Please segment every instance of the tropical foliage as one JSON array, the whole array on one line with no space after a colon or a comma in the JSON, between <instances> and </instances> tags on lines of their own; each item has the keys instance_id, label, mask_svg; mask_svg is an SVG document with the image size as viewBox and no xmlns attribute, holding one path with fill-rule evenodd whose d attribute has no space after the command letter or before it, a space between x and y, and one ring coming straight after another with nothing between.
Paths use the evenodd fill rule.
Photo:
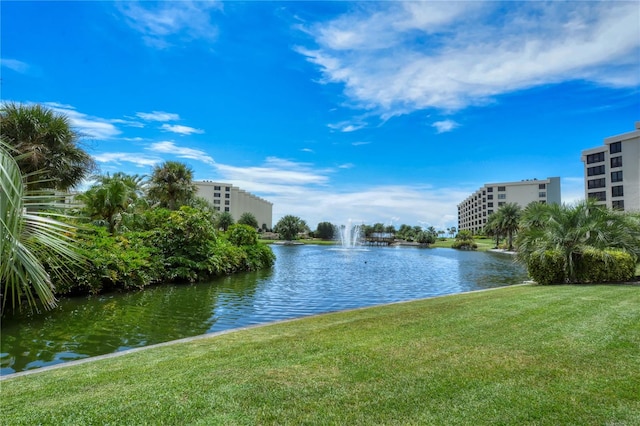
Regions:
<instances>
[{"instance_id":1,"label":"tropical foliage","mask_svg":"<svg viewBox=\"0 0 640 426\"><path fill-rule=\"evenodd\" d=\"M28 190L54 188L58 190L66 190L77 186L96 167L92 157L79 146L79 135L72 129L68 118L40 105L25 105L13 103L4 103L0 109L0 136L5 143L12 147L10 154L14 156L23 175Z\"/></svg>"},{"instance_id":2,"label":"tropical foliage","mask_svg":"<svg viewBox=\"0 0 640 426\"><path fill-rule=\"evenodd\" d=\"M286 215L279 220L274 228L274 231L279 234L280 238L287 241L291 241L297 238L298 234L304 232L307 228L306 223L297 216L290 215Z\"/></svg>"},{"instance_id":3,"label":"tropical foliage","mask_svg":"<svg viewBox=\"0 0 640 426\"><path fill-rule=\"evenodd\" d=\"M189 205L194 198L197 191L197 188L193 182L193 173L192 169L183 163L174 161L167 161L154 167L149 183L148 192L148 196L152 202L161 207L167 208L171 210L175 210L184 205Z\"/></svg>"},{"instance_id":4,"label":"tropical foliage","mask_svg":"<svg viewBox=\"0 0 640 426\"><path fill-rule=\"evenodd\" d=\"M57 306L50 274L64 275L67 266L78 262L82 259L73 248L71 237L75 228L61 221L64 215L53 210L59 208L58 199L52 195L41 192L28 191L17 163L9 152L10 147L0 140L0 286L3 297L2 304L3 312L8 300L12 309L20 309L24 299L31 309L37 308L37 301L46 309ZM45 261L50 268L45 268Z\"/></svg>"},{"instance_id":5,"label":"tropical foliage","mask_svg":"<svg viewBox=\"0 0 640 426\"><path fill-rule=\"evenodd\" d=\"M239 218L237 223L240 224L248 225L255 229L259 228L258 222L256 218L252 213L248 212L244 212Z\"/></svg>"},{"instance_id":6,"label":"tropical foliage","mask_svg":"<svg viewBox=\"0 0 640 426\"><path fill-rule=\"evenodd\" d=\"M455 238L455 242L452 244L452 248L467 250L473 250L477 248L477 245L474 240L472 232L468 230L462 230L458 232Z\"/></svg>"},{"instance_id":7,"label":"tropical foliage","mask_svg":"<svg viewBox=\"0 0 640 426\"><path fill-rule=\"evenodd\" d=\"M615 280L624 280L632 277L635 269L627 265L635 265L640 254L640 224L636 215L612 210L595 204L594 200L588 200L570 206L553 204L534 206L525 210L521 222L522 226L518 234L517 241L518 250L517 259L527 266L530 275L540 283L586 282L595 281L609 277ZM604 275L594 274L594 265L598 265ZM621 271L629 271L626 275Z\"/></svg>"},{"instance_id":8,"label":"tropical foliage","mask_svg":"<svg viewBox=\"0 0 640 426\"><path fill-rule=\"evenodd\" d=\"M333 239L334 235L335 229L333 224L329 222L319 222L315 234L316 237L325 240L329 240Z\"/></svg>"}]
</instances>

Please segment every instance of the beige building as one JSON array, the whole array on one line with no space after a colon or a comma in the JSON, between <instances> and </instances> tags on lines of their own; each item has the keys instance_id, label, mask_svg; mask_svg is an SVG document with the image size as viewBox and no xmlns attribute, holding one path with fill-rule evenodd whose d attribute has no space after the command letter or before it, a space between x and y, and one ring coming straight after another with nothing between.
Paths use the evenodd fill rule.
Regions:
<instances>
[{"instance_id":1,"label":"beige building","mask_svg":"<svg viewBox=\"0 0 640 426\"><path fill-rule=\"evenodd\" d=\"M581 159L584 163L585 189L585 198L595 198L599 203L611 208L640 211L640 122L636 122L634 131L606 138L603 146L582 151Z\"/></svg>"},{"instance_id":2,"label":"beige building","mask_svg":"<svg viewBox=\"0 0 640 426\"><path fill-rule=\"evenodd\" d=\"M542 180L533 179L514 182L492 183L486 184L458 205L458 230L469 230L476 234L483 229L489 216L506 203L516 203L523 208L532 202L536 201L544 203L561 203L560 177L550 177Z\"/></svg>"},{"instance_id":3,"label":"beige building","mask_svg":"<svg viewBox=\"0 0 640 426\"><path fill-rule=\"evenodd\" d=\"M198 196L202 197L213 204L216 210L223 212L229 212L235 221L239 219L243 213L247 212L253 214L257 220L260 227L272 228L272 203L232 185L227 183L208 181L196 181L195 183L198 188Z\"/></svg>"}]
</instances>

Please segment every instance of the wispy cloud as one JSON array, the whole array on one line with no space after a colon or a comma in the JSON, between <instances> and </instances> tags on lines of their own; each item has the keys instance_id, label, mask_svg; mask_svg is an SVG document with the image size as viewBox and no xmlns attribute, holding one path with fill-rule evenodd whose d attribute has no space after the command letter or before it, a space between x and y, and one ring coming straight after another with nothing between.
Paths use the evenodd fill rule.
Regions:
<instances>
[{"instance_id":1,"label":"wispy cloud","mask_svg":"<svg viewBox=\"0 0 640 426\"><path fill-rule=\"evenodd\" d=\"M214 159L205 152L201 150L185 147L178 146L173 141L163 141L162 142L152 143L147 149L154 152L174 155L179 158L191 159L203 162L207 164L214 165L215 163Z\"/></svg>"},{"instance_id":2,"label":"wispy cloud","mask_svg":"<svg viewBox=\"0 0 640 426\"><path fill-rule=\"evenodd\" d=\"M281 185L285 187L290 185L294 187L301 185L324 185L329 181L328 170L314 170L309 164L293 162L288 160L275 157L268 157L262 166L246 167L239 167L221 164L216 165L217 171L226 179L237 181L250 181L259 182L266 189L272 185Z\"/></svg>"},{"instance_id":3,"label":"wispy cloud","mask_svg":"<svg viewBox=\"0 0 640 426\"><path fill-rule=\"evenodd\" d=\"M149 121L159 121L163 122L168 121L176 121L180 119L179 115L174 113L170 113L161 111L153 111L149 113L141 112L136 112L136 116L144 120Z\"/></svg>"},{"instance_id":4,"label":"wispy cloud","mask_svg":"<svg viewBox=\"0 0 640 426\"><path fill-rule=\"evenodd\" d=\"M356 131L366 127L366 123L358 122L353 123L344 121L346 122L342 122L333 124L328 124L328 127L334 130L338 130L338 131L347 133Z\"/></svg>"},{"instance_id":5,"label":"wispy cloud","mask_svg":"<svg viewBox=\"0 0 640 426\"><path fill-rule=\"evenodd\" d=\"M401 223L414 224L420 221L427 222L443 229L456 224L456 200L461 200L468 196L467 190L458 188L435 188L430 185L413 185L363 186L338 190L330 183L335 179L339 179L339 170L350 168L350 164L344 164L334 169L318 168L309 163L302 163L274 157L269 157L261 166L243 167L217 163L214 168L217 173L216 179L229 182L266 199L274 203L274 221L287 214L294 214L305 220L313 229L321 220L339 224L350 220L372 224L376 222L389 223L393 220L395 225Z\"/></svg>"},{"instance_id":6,"label":"wispy cloud","mask_svg":"<svg viewBox=\"0 0 640 426\"><path fill-rule=\"evenodd\" d=\"M139 167L143 167L153 166L162 161L162 159L158 157L151 157L142 155L137 153L125 152L108 152L106 153L101 153L93 155L96 161L100 163L113 163L117 165L124 163L132 163Z\"/></svg>"},{"instance_id":7,"label":"wispy cloud","mask_svg":"<svg viewBox=\"0 0 640 426\"><path fill-rule=\"evenodd\" d=\"M97 117L93 117L78 111L72 106L51 102L45 102L44 105L53 110L68 117L73 127L83 136L99 140L111 139L119 135L122 132L113 124L111 120Z\"/></svg>"},{"instance_id":8,"label":"wispy cloud","mask_svg":"<svg viewBox=\"0 0 640 426\"><path fill-rule=\"evenodd\" d=\"M312 153L316 152L313 149L309 148L304 148L300 150L303 152Z\"/></svg>"},{"instance_id":9,"label":"wispy cloud","mask_svg":"<svg viewBox=\"0 0 640 426\"><path fill-rule=\"evenodd\" d=\"M453 111L490 102L499 95L537 86L579 80L610 87L633 87L640 84L640 75L637 71L637 53L640 48L640 25L637 2L368 2L334 20L308 26L305 30L315 38L317 47L296 49L321 69L324 83L341 83L350 100L361 108L373 111L385 117L431 108Z\"/></svg>"},{"instance_id":10,"label":"wispy cloud","mask_svg":"<svg viewBox=\"0 0 640 426\"><path fill-rule=\"evenodd\" d=\"M146 44L160 49L170 47L176 44L200 39L210 42L215 41L218 35L218 30L211 18L211 12L222 8L222 3L215 1L198 2L186 0L180 1L150 2L117 2L118 8L124 17L127 24L135 30L141 33Z\"/></svg>"},{"instance_id":11,"label":"wispy cloud","mask_svg":"<svg viewBox=\"0 0 640 426\"><path fill-rule=\"evenodd\" d=\"M436 128L437 132L438 133L442 133L449 132L458 127L459 125L458 123L452 120L445 120L441 121L433 122L432 127Z\"/></svg>"},{"instance_id":12,"label":"wispy cloud","mask_svg":"<svg viewBox=\"0 0 640 426\"><path fill-rule=\"evenodd\" d=\"M356 141L358 142L353 142L352 145L354 146L358 146L367 145L371 143L372 142L364 141Z\"/></svg>"},{"instance_id":13,"label":"wispy cloud","mask_svg":"<svg viewBox=\"0 0 640 426\"><path fill-rule=\"evenodd\" d=\"M0 58L0 65L7 68L22 74L26 73L30 68L28 64L22 61L14 59L6 58Z\"/></svg>"},{"instance_id":14,"label":"wispy cloud","mask_svg":"<svg viewBox=\"0 0 640 426\"><path fill-rule=\"evenodd\" d=\"M183 135L198 134L203 134L204 130L186 126L180 125L171 125L166 123L161 126L161 130L176 133Z\"/></svg>"}]
</instances>

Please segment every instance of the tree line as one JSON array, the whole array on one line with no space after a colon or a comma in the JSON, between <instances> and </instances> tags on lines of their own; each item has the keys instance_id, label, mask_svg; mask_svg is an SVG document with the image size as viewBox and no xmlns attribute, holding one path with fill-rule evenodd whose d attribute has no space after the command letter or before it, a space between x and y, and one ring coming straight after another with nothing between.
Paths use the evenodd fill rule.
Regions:
<instances>
[{"instance_id":1,"label":"tree line","mask_svg":"<svg viewBox=\"0 0 640 426\"><path fill-rule=\"evenodd\" d=\"M197 197L197 188L193 181L193 171L184 163L169 161L155 166L149 177L120 173L96 174L97 168L92 158L81 146L80 136L73 130L67 117L41 106L4 103L0 109L0 283L3 313L7 307L17 311L24 306L34 309L55 307L58 295L94 293L117 289L140 289L152 284L167 282L195 282L223 274L271 267L276 259L270 248L258 242L257 221L253 213L244 213L236 223L228 212L219 213L207 200ZM94 182L90 187L70 200L69 191L88 178Z\"/></svg>"}]
</instances>

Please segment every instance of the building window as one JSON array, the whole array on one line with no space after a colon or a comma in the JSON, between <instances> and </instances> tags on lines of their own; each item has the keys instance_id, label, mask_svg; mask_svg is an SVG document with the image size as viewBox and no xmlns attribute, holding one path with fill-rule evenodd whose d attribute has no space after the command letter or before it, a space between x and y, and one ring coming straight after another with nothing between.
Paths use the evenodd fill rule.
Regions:
<instances>
[{"instance_id":1,"label":"building window","mask_svg":"<svg viewBox=\"0 0 640 426\"><path fill-rule=\"evenodd\" d=\"M615 197L624 196L623 187L622 185L618 186L613 186L612 189L612 196Z\"/></svg>"},{"instance_id":2,"label":"building window","mask_svg":"<svg viewBox=\"0 0 640 426\"><path fill-rule=\"evenodd\" d=\"M498 199L506 199L506 194L498 194Z\"/></svg>"},{"instance_id":3,"label":"building window","mask_svg":"<svg viewBox=\"0 0 640 426\"><path fill-rule=\"evenodd\" d=\"M599 165L601 166L596 166L587 168L587 175L589 176L593 176L605 174L605 166L603 165Z\"/></svg>"},{"instance_id":4,"label":"building window","mask_svg":"<svg viewBox=\"0 0 640 426\"><path fill-rule=\"evenodd\" d=\"M230 192L230 187L226 186L228 187L225 187L225 191L228 192Z\"/></svg>"},{"instance_id":5,"label":"building window","mask_svg":"<svg viewBox=\"0 0 640 426\"><path fill-rule=\"evenodd\" d=\"M605 153L603 152L587 155L587 164L590 164L604 161L605 159Z\"/></svg>"},{"instance_id":6,"label":"building window","mask_svg":"<svg viewBox=\"0 0 640 426\"><path fill-rule=\"evenodd\" d=\"M214 193L214 197L218 197L219 198L220 197L220 193Z\"/></svg>"},{"instance_id":7,"label":"building window","mask_svg":"<svg viewBox=\"0 0 640 426\"><path fill-rule=\"evenodd\" d=\"M225 198L228 198L226 199L230 198L230 194L225 194Z\"/></svg>"},{"instance_id":8,"label":"building window","mask_svg":"<svg viewBox=\"0 0 640 426\"><path fill-rule=\"evenodd\" d=\"M230 201L229 200L225 200L225 205L228 205L226 206L230 205Z\"/></svg>"},{"instance_id":9,"label":"building window","mask_svg":"<svg viewBox=\"0 0 640 426\"><path fill-rule=\"evenodd\" d=\"M544 183L540 184L539 185L539 189L546 189L546 184Z\"/></svg>"},{"instance_id":10,"label":"building window","mask_svg":"<svg viewBox=\"0 0 640 426\"><path fill-rule=\"evenodd\" d=\"M543 198L546 197L546 192L539 192L539 198Z\"/></svg>"},{"instance_id":11,"label":"building window","mask_svg":"<svg viewBox=\"0 0 640 426\"><path fill-rule=\"evenodd\" d=\"M613 209L624 210L624 200L619 200L615 201L612 201L612 207Z\"/></svg>"},{"instance_id":12,"label":"building window","mask_svg":"<svg viewBox=\"0 0 640 426\"><path fill-rule=\"evenodd\" d=\"M222 188L220 186L214 186L214 190L218 191Z\"/></svg>"},{"instance_id":13,"label":"building window","mask_svg":"<svg viewBox=\"0 0 640 426\"><path fill-rule=\"evenodd\" d=\"M506 203L504 202L499 202L498 205L500 207L504 205Z\"/></svg>"},{"instance_id":14,"label":"building window","mask_svg":"<svg viewBox=\"0 0 640 426\"><path fill-rule=\"evenodd\" d=\"M488 187L487 190L488 193L492 193L493 191L493 187Z\"/></svg>"},{"instance_id":15,"label":"building window","mask_svg":"<svg viewBox=\"0 0 640 426\"><path fill-rule=\"evenodd\" d=\"M587 197L595 199L597 201L606 201L606 192L604 191L598 191L600 192L597 192L589 193Z\"/></svg>"},{"instance_id":16,"label":"building window","mask_svg":"<svg viewBox=\"0 0 640 426\"><path fill-rule=\"evenodd\" d=\"M229 207L225 207L225 212L229 212L230 211Z\"/></svg>"},{"instance_id":17,"label":"building window","mask_svg":"<svg viewBox=\"0 0 640 426\"><path fill-rule=\"evenodd\" d=\"M493 207L493 202L490 202L486 205L491 208Z\"/></svg>"},{"instance_id":18,"label":"building window","mask_svg":"<svg viewBox=\"0 0 640 426\"><path fill-rule=\"evenodd\" d=\"M220 200L218 199L214 200L213 201L214 205L219 204L220 204Z\"/></svg>"},{"instance_id":19,"label":"building window","mask_svg":"<svg viewBox=\"0 0 640 426\"><path fill-rule=\"evenodd\" d=\"M605 178L601 178L599 179L594 179L588 180L588 189L601 188L605 187L606 185L606 180Z\"/></svg>"},{"instance_id":20,"label":"building window","mask_svg":"<svg viewBox=\"0 0 640 426\"><path fill-rule=\"evenodd\" d=\"M215 207L213 208L217 211L220 211L220 207Z\"/></svg>"},{"instance_id":21,"label":"building window","mask_svg":"<svg viewBox=\"0 0 640 426\"><path fill-rule=\"evenodd\" d=\"M494 211L492 210L488 210L488 214L490 215L493 214Z\"/></svg>"},{"instance_id":22,"label":"building window","mask_svg":"<svg viewBox=\"0 0 640 426\"><path fill-rule=\"evenodd\" d=\"M611 144L610 145L610 154L617 153L622 151L621 146L621 142L616 142Z\"/></svg>"},{"instance_id":23,"label":"building window","mask_svg":"<svg viewBox=\"0 0 640 426\"><path fill-rule=\"evenodd\" d=\"M498 191L506 191L506 187L504 186L498 186Z\"/></svg>"},{"instance_id":24,"label":"building window","mask_svg":"<svg viewBox=\"0 0 640 426\"><path fill-rule=\"evenodd\" d=\"M614 182L619 182L623 181L623 172L621 171L616 171L611 173L611 181Z\"/></svg>"},{"instance_id":25,"label":"building window","mask_svg":"<svg viewBox=\"0 0 640 426\"><path fill-rule=\"evenodd\" d=\"M493 200L493 196L494 195L490 194L488 196L487 194L487 199L489 200Z\"/></svg>"},{"instance_id":26,"label":"building window","mask_svg":"<svg viewBox=\"0 0 640 426\"><path fill-rule=\"evenodd\" d=\"M622 167L622 156L618 156L620 157L612 157L610 160L611 164L611 168Z\"/></svg>"}]
</instances>

